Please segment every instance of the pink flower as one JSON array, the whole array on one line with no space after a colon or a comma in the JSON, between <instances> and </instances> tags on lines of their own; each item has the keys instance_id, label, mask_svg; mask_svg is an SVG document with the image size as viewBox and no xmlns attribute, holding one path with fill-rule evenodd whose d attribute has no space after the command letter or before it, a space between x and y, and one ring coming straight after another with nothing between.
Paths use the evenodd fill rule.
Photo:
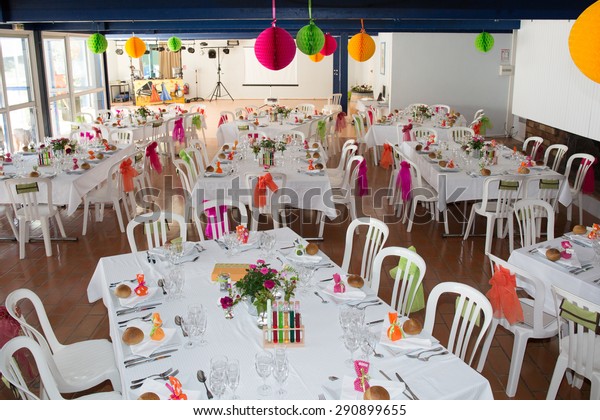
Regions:
<instances>
[{"instance_id":1,"label":"pink flower","mask_svg":"<svg viewBox=\"0 0 600 420\"><path fill-rule=\"evenodd\" d=\"M251 264L250 267L250 269L254 270L254 268L255 270L257 266L255 264Z\"/></svg>"},{"instance_id":2,"label":"pink flower","mask_svg":"<svg viewBox=\"0 0 600 420\"><path fill-rule=\"evenodd\" d=\"M231 297L227 296L224 297L220 299L220 303L223 309L225 309L229 308L233 306L233 300Z\"/></svg>"},{"instance_id":3,"label":"pink flower","mask_svg":"<svg viewBox=\"0 0 600 420\"><path fill-rule=\"evenodd\" d=\"M277 270L273 269L270 269L269 272L272 273L277 273Z\"/></svg>"},{"instance_id":4,"label":"pink flower","mask_svg":"<svg viewBox=\"0 0 600 420\"><path fill-rule=\"evenodd\" d=\"M260 270L261 274L265 275L269 273L269 268L265 267L264 267Z\"/></svg>"},{"instance_id":5,"label":"pink flower","mask_svg":"<svg viewBox=\"0 0 600 420\"><path fill-rule=\"evenodd\" d=\"M265 264L265 261L261 259L259 259L258 261L257 259L257 264Z\"/></svg>"},{"instance_id":6,"label":"pink flower","mask_svg":"<svg viewBox=\"0 0 600 420\"><path fill-rule=\"evenodd\" d=\"M266 280L263 285L265 288L270 290L274 288L275 286L275 282L272 280Z\"/></svg>"}]
</instances>

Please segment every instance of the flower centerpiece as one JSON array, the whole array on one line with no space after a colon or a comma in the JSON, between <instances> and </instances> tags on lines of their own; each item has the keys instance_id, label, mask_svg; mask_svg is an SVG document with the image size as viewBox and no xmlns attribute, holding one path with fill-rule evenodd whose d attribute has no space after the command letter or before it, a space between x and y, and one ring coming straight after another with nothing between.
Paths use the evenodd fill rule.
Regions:
<instances>
[{"instance_id":1,"label":"flower centerpiece","mask_svg":"<svg viewBox=\"0 0 600 420\"><path fill-rule=\"evenodd\" d=\"M251 264L247 271L246 275L234 285L240 297L247 300L249 304L253 305L261 319L267 311L267 300L275 301L275 294L282 284L281 274L276 270L272 268L263 260L259 259L255 264Z\"/></svg>"},{"instance_id":2,"label":"flower centerpiece","mask_svg":"<svg viewBox=\"0 0 600 420\"><path fill-rule=\"evenodd\" d=\"M283 106L278 105L273 108L273 113L277 115L281 115L285 118L287 118L291 112L291 108L284 106Z\"/></svg>"},{"instance_id":3,"label":"flower centerpiece","mask_svg":"<svg viewBox=\"0 0 600 420\"><path fill-rule=\"evenodd\" d=\"M417 122L421 122L427 119L431 119L432 115L432 111L431 110L428 106L424 105L418 105L413 108L412 113L413 119Z\"/></svg>"},{"instance_id":4,"label":"flower centerpiece","mask_svg":"<svg viewBox=\"0 0 600 420\"><path fill-rule=\"evenodd\" d=\"M447 125L450 127L453 127L458 119L461 115L460 112L456 112L453 110L450 111L450 112L446 114Z\"/></svg>"},{"instance_id":5,"label":"flower centerpiece","mask_svg":"<svg viewBox=\"0 0 600 420\"><path fill-rule=\"evenodd\" d=\"M63 138L55 139L50 140L50 146L54 152L63 152L66 154L70 154L74 151L77 144L76 142L64 137Z\"/></svg>"},{"instance_id":6,"label":"flower centerpiece","mask_svg":"<svg viewBox=\"0 0 600 420\"><path fill-rule=\"evenodd\" d=\"M475 135L465 144L464 149L467 153L471 154L475 158L479 159L477 158L481 157L481 152L485 144L485 138L480 135Z\"/></svg>"},{"instance_id":7,"label":"flower centerpiece","mask_svg":"<svg viewBox=\"0 0 600 420\"><path fill-rule=\"evenodd\" d=\"M274 166L274 154L276 150L280 150L278 147L281 142L277 142L270 138L264 137L260 140L256 141L252 144L253 154L257 155L262 152L262 159L258 161L261 165L265 165Z\"/></svg>"},{"instance_id":8,"label":"flower centerpiece","mask_svg":"<svg viewBox=\"0 0 600 420\"><path fill-rule=\"evenodd\" d=\"M356 85L352 86L351 90L354 92L359 93L372 93L373 91L372 87L371 85L363 84L361 85Z\"/></svg>"},{"instance_id":9,"label":"flower centerpiece","mask_svg":"<svg viewBox=\"0 0 600 420\"><path fill-rule=\"evenodd\" d=\"M141 106L135 110L135 114L140 116L141 118L145 120L146 119L150 116L152 115L152 111L148 108L145 106Z\"/></svg>"}]
</instances>

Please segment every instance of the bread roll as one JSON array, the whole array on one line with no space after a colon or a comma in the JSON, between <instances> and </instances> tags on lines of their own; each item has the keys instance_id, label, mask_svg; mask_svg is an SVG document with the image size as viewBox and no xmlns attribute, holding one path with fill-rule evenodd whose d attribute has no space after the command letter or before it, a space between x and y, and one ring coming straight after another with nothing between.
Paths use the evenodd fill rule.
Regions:
<instances>
[{"instance_id":1,"label":"bread roll","mask_svg":"<svg viewBox=\"0 0 600 420\"><path fill-rule=\"evenodd\" d=\"M97 159L102 160L104 158L104 154L102 153L97 153L96 156Z\"/></svg>"},{"instance_id":2,"label":"bread roll","mask_svg":"<svg viewBox=\"0 0 600 420\"><path fill-rule=\"evenodd\" d=\"M317 152L316 151L313 155L313 158L317 159L320 158L320 154Z\"/></svg>"},{"instance_id":3,"label":"bread roll","mask_svg":"<svg viewBox=\"0 0 600 420\"><path fill-rule=\"evenodd\" d=\"M421 323L416 319L409 318L409 319L405 321L402 328L405 333L411 335L416 335L420 333L422 331L423 327Z\"/></svg>"},{"instance_id":4,"label":"bread roll","mask_svg":"<svg viewBox=\"0 0 600 420\"><path fill-rule=\"evenodd\" d=\"M312 243L311 243L307 245L305 249L306 254L310 255L314 255L318 253L319 249L319 248L316 244Z\"/></svg>"},{"instance_id":5,"label":"bread roll","mask_svg":"<svg viewBox=\"0 0 600 420\"><path fill-rule=\"evenodd\" d=\"M577 235L586 234L587 232L587 227L582 225L575 225L572 230L574 234L579 234Z\"/></svg>"},{"instance_id":6,"label":"bread roll","mask_svg":"<svg viewBox=\"0 0 600 420\"><path fill-rule=\"evenodd\" d=\"M523 166L519 167L519 168L517 172L520 174L529 174L530 172L530 170L526 167Z\"/></svg>"},{"instance_id":7,"label":"bread roll","mask_svg":"<svg viewBox=\"0 0 600 420\"><path fill-rule=\"evenodd\" d=\"M347 279L347 282L349 286L356 288L362 288L364 285L364 281L362 277L358 275L354 274L350 274Z\"/></svg>"},{"instance_id":8,"label":"bread roll","mask_svg":"<svg viewBox=\"0 0 600 420\"><path fill-rule=\"evenodd\" d=\"M324 168L323 164L319 163L318 162L315 166L315 169L322 170Z\"/></svg>"},{"instance_id":9,"label":"bread roll","mask_svg":"<svg viewBox=\"0 0 600 420\"><path fill-rule=\"evenodd\" d=\"M128 285L124 284L120 284L120 285L116 287L115 292L114 292L117 297L122 298L126 298L130 296L132 292L131 288Z\"/></svg>"},{"instance_id":10,"label":"bread roll","mask_svg":"<svg viewBox=\"0 0 600 420\"><path fill-rule=\"evenodd\" d=\"M219 159L226 159L226 155L224 153L220 153L218 156Z\"/></svg>"},{"instance_id":11,"label":"bread roll","mask_svg":"<svg viewBox=\"0 0 600 420\"><path fill-rule=\"evenodd\" d=\"M136 399L141 400L160 400L159 396L156 393L152 392L146 392L142 394Z\"/></svg>"},{"instance_id":12,"label":"bread roll","mask_svg":"<svg viewBox=\"0 0 600 420\"><path fill-rule=\"evenodd\" d=\"M29 173L30 177L39 177L40 174L36 171L33 171Z\"/></svg>"},{"instance_id":13,"label":"bread roll","mask_svg":"<svg viewBox=\"0 0 600 420\"><path fill-rule=\"evenodd\" d=\"M138 344L143 341L144 337L143 331L136 327L128 327L124 332L122 336L122 340L125 344L129 345L133 345Z\"/></svg>"},{"instance_id":14,"label":"bread roll","mask_svg":"<svg viewBox=\"0 0 600 420\"><path fill-rule=\"evenodd\" d=\"M554 248L553 248L546 250L546 256L548 260L553 261L557 261L561 258L561 254L559 250Z\"/></svg>"},{"instance_id":15,"label":"bread roll","mask_svg":"<svg viewBox=\"0 0 600 420\"><path fill-rule=\"evenodd\" d=\"M312 146L312 148L317 149L318 149L319 145L318 143L313 143Z\"/></svg>"},{"instance_id":16,"label":"bread roll","mask_svg":"<svg viewBox=\"0 0 600 420\"><path fill-rule=\"evenodd\" d=\"M437 153L435 152L430 152L428 155L428 157L432 159L436 159L437 157Z\"/></svg>"},{"instance_id":17,"label":"bread roll","mask_svg":"<svg viewBox=\"0 0 600 420\"><path fill-rule=\"evenodd\" d=\"M81 169L87 170L90 169L90 164L86 162L85 162L81 165Z\"/></svg>"},{"instance_id":18,"label":"bread roll","mask_svg":"<svg viewBox=\"0 0 600 420\"><path fill-rule=\"evenodd\" d=\"M418 144L415 148L416 151L421 151L423 147L421 144Z\"/></svg>"},{"instance_id":19,"label":"bread roll","mask_svg":"<svg viewBox=\"0 0 600 420\"><path fill-rule=\"evenodd\" d=\"M490 170L486 168L482 168L480 171L481 175L484 176L489 176L491 175L491 171Z\"/></svg>"},{"instance_id":20,"label":"bread roll","mask_svg":"<svg viewBox=\"0 0 600 420\"><path fill-rule=\"evenodd\" d=\"M379 386L372 386L365 391L363 398L365 400L390 400L390 395L388 391L383 387Z\"/></svg>"},{"instance_id":21,"label":"bread roll","mask_svg":"<svg viewBox=\"0 0 600 420\"><path fill-rule=\"evenodd\" d=\"M222 150L224 151L229 150L229 145L226 144L222 146Z\"/></svg>"},{"instance_id":22,"label":"bread roll","mask_svg":"<svg viewBox=\"0 0 600 420\"><path fill-rule=\"evenodd\" d=\"M206 172L214 172L214 168L213 166L209 166L206 168Z\"/></svg>"},{"instance_id":23,"label":"bread roll","mask_svg":"<svg viewBox=\"0 0 600 420\"><path fill-rule=\"evenodd\" d=\"M443 168L445 168L447 165L447 161L443 160L442 160L438 162L439 166Z\"/></svg>"}]
</instances>

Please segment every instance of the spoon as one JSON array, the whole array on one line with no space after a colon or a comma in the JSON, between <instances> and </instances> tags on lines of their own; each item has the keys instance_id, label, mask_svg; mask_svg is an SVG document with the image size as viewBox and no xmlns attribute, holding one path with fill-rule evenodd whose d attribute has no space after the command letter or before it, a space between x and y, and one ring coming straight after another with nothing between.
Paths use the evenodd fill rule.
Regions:
<instances>
[{"instance_id":1,"label":"spoon","mask_svg":"<svg viewBox=\"0 0 600 420\"><path fill-rule=\"evenodd\" d=\"M162 288L163 292L163 295L166 295L167 293L164 287L165 285L164 279L158 279L158 283L157 281L158 286Z\"/></svg>"},{"instance_id":2,"label":"spoon","mask_svg":"<svg viewBox=\"0 0 600 420\"><path fill-rule=\"evenodd\" d=\"M331 381L335 381L339 379L338 377L334 376L330 376L327 378Z\"/></svg>"},{"instance_id":3,"label":"spoon","mask_svg":"<svg viewBox=\"0 0 600 420\"><path fill-rule=\"evenodd\" d=\"M184 337L186 337L189 335L184 330L182 324L182 320L181 316L177 315L176 315L174 320L175 324L181 328L182 332Z\"/></svg>"},{"instance_id":4,"label":"spoon","mask_svg":"<svg viewBox=\"0 0 600 420\"><path fill-rule=\"evenodd\" d=\"M206 389L208 399L213 399L213 395L212 394L209 390L206 384L206 378L204 373L203 370L198 370L197 373L197 378L199 381L199 382L203 383Z\"/></svg>"},{"instance_id":5,"label":"spoon","mask_svg":"<svg viewBox=\"0 0 600 420\"><path fill-rule=\"evenodd\" d=\"M369 343L368 342L368 346L373 350L373 353L374 357L378 358L382 358L385 356L382 354L377 352L373 346Z\"/></svg>"},{"instance_id":6,"label":"spoon","mask_svg":"<svg viewBox=\"0 0 600 420\"><path fill-rule=\"evenodd\" d=\"M322 303L326 304L329 302L323 298L317 291L314 291L314 294L321 299Z\"/></svg>"}]
</instances>

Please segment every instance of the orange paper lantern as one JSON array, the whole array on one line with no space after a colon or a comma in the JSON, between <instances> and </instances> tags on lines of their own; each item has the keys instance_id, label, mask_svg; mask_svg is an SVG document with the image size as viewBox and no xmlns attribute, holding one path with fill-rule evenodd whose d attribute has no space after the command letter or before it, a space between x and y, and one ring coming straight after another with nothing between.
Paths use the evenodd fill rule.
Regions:
<instances>
[{"instance_id":1,"label":"orange paper lantern","mask_svg":"<svg viewBox=\"0 0 600 420\"><path fill-rule=\"evenodd\" d=\"M598 23L600 20L600 2L596 2L585 10L576 20L571 30L569 38L569 49L571 57L574 63L585 76L600 84L600 57L597 52L600 47L600 26Z\"/></svg>"},{"instance_id":2,"label":"orange paper lantern","mask_svg":"<svg viewBox=\"0 0 600 420\"><path fill-rule=\"evenodd\" d=\"M376 46L374 41L371 36L366 33L363 25L360 32L352 37L349 42L348 47L348 52L351 57L357 61L362 62L366 61L374 55ZM362 18L361 23L362 25Z\"/></svg>"},{"instance_id":3,"label":"orange paper lantern","mask_svg":"<svg viewBox=\"0 0 600 420\"><path fill-rule=\"evenodd\" d=\"M145 54L146 49L146 45L143 40L137 37L133 36L127 40L125 44L125 49L128 55L133 58L138 58Z\"/></svg>"},{"instance_id":4,"label":"orange paper lantern","mask_svg":"<svg viewBox=\"0 0 600 420\"><path fill-rule=\"evenodd\" d=\"M324 55L319 52L313 55L309 55L309 58L314 62L319 62L323 60L324 56Z\"/></svg>"}]
</instances>

